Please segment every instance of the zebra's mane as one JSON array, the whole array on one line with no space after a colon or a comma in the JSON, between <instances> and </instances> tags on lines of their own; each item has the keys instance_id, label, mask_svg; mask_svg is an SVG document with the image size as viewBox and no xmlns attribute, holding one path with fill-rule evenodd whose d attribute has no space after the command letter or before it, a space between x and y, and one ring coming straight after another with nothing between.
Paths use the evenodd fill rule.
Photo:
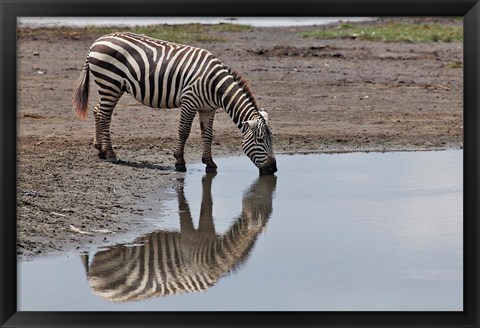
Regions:
<instances>
[{"instance_id":1,"label":"zebra's mane","mask_svg":"<svg viewBox=\"0 0 480 328\"><path fill-rule=\"evenodd\" d=\"M242 90L243 90L247 97L252 103L257 111L258 111L258 107L252 92L249 87L248 83L245 79L241 74L241 73L231 68L227 68L229 73L234 79L238 84Z\"/></svg>"}]
</instances>

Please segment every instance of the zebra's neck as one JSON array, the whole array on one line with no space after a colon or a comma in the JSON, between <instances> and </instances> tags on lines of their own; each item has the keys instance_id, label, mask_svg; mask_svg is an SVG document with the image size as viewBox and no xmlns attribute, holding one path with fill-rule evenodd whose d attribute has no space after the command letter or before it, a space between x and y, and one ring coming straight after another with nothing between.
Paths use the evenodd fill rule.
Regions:
<instances>
[{"instance_id":1,"label":"zebra's neck","mask_svg":"<svg viewBox=\"0 0 480 328\"><path fill-rule=\"evenodd\" d=\"M220 87L216 88L217 98L219 101L219 106L223 108L229 115L240 130L245 133L247 129L243 122L261 117L260 116L258 109L252 94L232 75L230 73Z\"/></svg>"}]
</instances>

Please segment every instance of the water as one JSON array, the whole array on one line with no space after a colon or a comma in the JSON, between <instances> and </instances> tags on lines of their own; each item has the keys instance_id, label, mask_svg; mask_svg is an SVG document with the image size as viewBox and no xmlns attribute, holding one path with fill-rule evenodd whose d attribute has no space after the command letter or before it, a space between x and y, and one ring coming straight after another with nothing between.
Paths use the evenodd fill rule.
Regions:
<instances>
[{"instance_id":1,"label":"water","mask_svg":"<svg viewBox=\"0 0 480 328\"><path fill-rule=\"evenodd\" d=\"M362 17L19 17L17 21L19 26L23 27L27 26L34 27L44 26L48 27L69 26L74 26L78 27L90 25L105 26L141 26L159 24L184 24L195 23L208 24L231 23L255 26L259 27L290 26L323 25L343 21L356 22L370 20L374 18Z\"/></svg>"},{"instance_id":2,"label":"water","mask_svg":"<svg viewBox=\"0 0 480 328\"><path fill-rule=\"evenodd\" d=\"M278 177L257 177L257 171L246 157L216 160L220 168L218 175L204 174L202 166L191 166L176 190L174 200L164 204L168 210L146 219L151 223L153 232L128 244L93 251L87 255L19 262L18 309L24 311L171 311L207 310L284 311L463 311L463 258L462 247L463 195L462 150L449 150L438 152L366 153L278 156ZM155 284L147 277L156 277Z\"/></svg>"}]
</instances>

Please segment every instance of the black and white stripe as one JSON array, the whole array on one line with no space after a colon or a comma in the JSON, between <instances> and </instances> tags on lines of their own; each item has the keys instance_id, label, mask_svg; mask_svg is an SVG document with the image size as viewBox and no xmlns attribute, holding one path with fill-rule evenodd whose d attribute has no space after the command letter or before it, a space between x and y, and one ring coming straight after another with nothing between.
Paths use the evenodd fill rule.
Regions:
<instances>
[{"instance_id":1,"label":"black and white stripe","mask_svg":"<svg viewBox=\"0 0 480 328\"><path fill-rule=\"evenodd\" d=\"M272 145L272 134L268 125L266 112L258 107L246 83L240 75L228 68L218 59L205 49L163 41L131 33L113 33L97 39L91 46L83 73L73 98L74 108L80 116L85 117L88 105L88 73L92 72L100 97L100 102L93 108L96 130L94 145L99 151L99 157L114 161L117 157L112 148L109 129L112 113L118 101L125 91L141 103L152 108L182 108L179 129L179 137L174 154L176 161L176 168L181 171L185 170L184 148L191 129L192 122L197 112L199 113L203 147L202 159L209 171L218 168L212 159L211 146L213 135L213 122L216 109L223 108L243 133L243 150L263 174L273 174L276 170L276 163Z\"/></svg>"},{"instance_id":2,"label":"black and white stripe","mask_svg":"<svg viewBox=\"0 0 480 328\"><path fill-rule=\"evenodd\" d=\"M194 228L191 212L183 191L183 184L177 189L178 207L180 218L180 231L158 231L137 239L134 246L118 246L96 253L90 265L85 258L88 280L93 292L106 300L118 302L136 301L152 297L203 291L214 285L222 277L236 269L248 258L259 235L263 230L272 212L272 195L276 186L276 176L259 177L243 196L242 213L222 236L216 234L213 219L211 189L213 174L207 174L202 180L203 191L198 229Z\"/></svg>"}]
</instances>

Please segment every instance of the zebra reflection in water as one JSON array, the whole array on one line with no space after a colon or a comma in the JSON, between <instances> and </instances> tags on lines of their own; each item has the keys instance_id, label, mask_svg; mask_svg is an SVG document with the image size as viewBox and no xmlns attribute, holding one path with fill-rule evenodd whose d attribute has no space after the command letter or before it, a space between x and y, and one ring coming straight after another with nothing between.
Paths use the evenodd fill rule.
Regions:
<instances>
[{"instance_id":1,"label":"zebra reflection in water","mask_svg":"<svg viewBox=\"0 0 480 328\"><path fill-rule=\"evenodd\" d=\"M272 196L276 186L276 176L260 176L243 195L242 212L223 235L216 235L213 217L211 188L215 173L208 173L202 179L202 199L198 229L194 228L189 206L184 194L183 180L177 189L180 232L160 231L151 233L136 240L134 246L115 246L107 250L96 252L89 266L88 256L83 257L89 283L94 293L107 300L115 302L139 301L146 298L201 291L205 290L212 286L222 277L236 269L245 262L251 252L258 236L264 228L272 212Z\"/></svg>"}]
</instances>

